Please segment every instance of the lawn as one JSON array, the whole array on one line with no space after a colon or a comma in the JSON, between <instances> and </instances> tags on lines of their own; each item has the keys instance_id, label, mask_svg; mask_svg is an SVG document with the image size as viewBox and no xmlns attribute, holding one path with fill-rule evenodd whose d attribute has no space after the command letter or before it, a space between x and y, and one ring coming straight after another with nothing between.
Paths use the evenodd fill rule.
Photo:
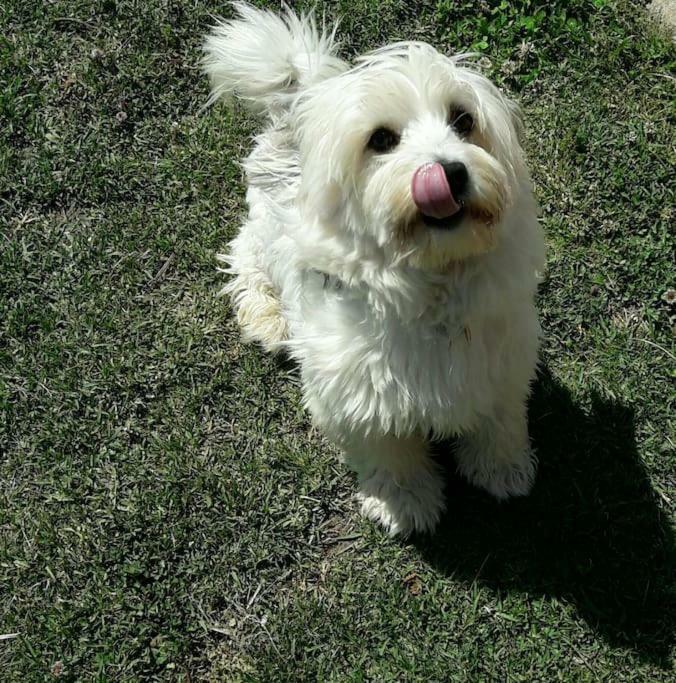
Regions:
<instances>
[{"instance_id":1,"label":"lawn","mask_svg":"<svg viewBox=\"0 0 676 683\"><path fill-rule=\"evenodd\" d=\"M487 72L521 101L527 117L526 143L549 246L548 273L539 298L545 332L541 371L530 408L531 433L542 465L531 497L500 505L456 478L447 447L439 447L448 471L448 513L435 537L393 541L357 515L353 481L301 408L296 368L239 342L214 258L233 235L246 209L239 163L258 124L239 107L199 111L209 90L199 68L201 37L214 15L229 12L225 2L186 0L8 0L0 6L0 635L0 678L4 681L382 681L673 681L676 602L674 574L676 311L667 291L674 287L674 48L646 22L641 4L622 0L405 1L343 0L319 3L327 17L343 16L339 37L348 56L396 39L424 39L448 51L470 48L484 54Z\"/></svg>"}]
</instances>

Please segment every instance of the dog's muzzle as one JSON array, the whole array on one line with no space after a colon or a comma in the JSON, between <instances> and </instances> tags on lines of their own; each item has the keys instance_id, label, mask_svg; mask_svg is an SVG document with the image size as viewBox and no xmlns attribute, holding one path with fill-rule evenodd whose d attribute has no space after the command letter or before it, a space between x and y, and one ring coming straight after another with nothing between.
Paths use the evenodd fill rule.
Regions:
<instances>
[{"instance_id":1,"label":"dog's muzzle","mask_svg":"<svg viewBox=\"0 0 676 683\"><path fill-rule=\"evenodd\" d=\"M418 168L413 175L412 184L412 197L425 223L434 227L451 227L460 221L463 211L463 199L467 189L469 178L467 170L464 164L460 162L454 162L444 163L437 162L426 164Z\"/></svg>"}]
</instances>

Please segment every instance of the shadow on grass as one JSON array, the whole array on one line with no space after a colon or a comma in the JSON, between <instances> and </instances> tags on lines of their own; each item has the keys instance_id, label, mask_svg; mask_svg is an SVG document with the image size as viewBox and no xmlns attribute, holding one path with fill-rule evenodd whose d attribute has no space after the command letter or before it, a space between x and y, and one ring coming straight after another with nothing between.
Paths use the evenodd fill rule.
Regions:
<instances>
[{"instance_id":1,"label":"shadow on grass","mask_svg":"<svg viewBox=\"0 0 676 683\"><path fill-rule=\"evenodd\" d=\"M574 603L580 615L612 645L632 648L640 655L666 668L674 631L674 543L668 523L661 511L636 450L632 410L617 403L594 397L589 412L576 407L568 391L545 370L535 386L529 413L531 435L541 461L536 485L530 497L500 504L454 477L449 477L448 512L434 538L418 538L416 545L426 560L445 573L497 589L557 597Z\"/></svg>"}]
</instances>

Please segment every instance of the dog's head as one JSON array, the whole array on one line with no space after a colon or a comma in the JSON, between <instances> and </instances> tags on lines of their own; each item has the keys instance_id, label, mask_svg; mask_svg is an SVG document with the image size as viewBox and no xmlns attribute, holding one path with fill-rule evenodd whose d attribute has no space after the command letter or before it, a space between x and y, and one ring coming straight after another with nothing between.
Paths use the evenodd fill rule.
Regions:
<instances>
[{"instance_id":1,"label":"dog's head","mask_svg":"<svg viewBox=\"0 0 676 683\"><path fill-rule=\"evenodd\" d=\"M361 59L355 68L307 88L296 103L295 118L302 170L300 199L303 212L328 232L349 231L357 249L378 250L390 260L405 261L418 268L441 270L451 263L491 250L500 238L502 219L526 174L518 138L520 125L518 108L482 75L463 65L463 58L447 58L427 44L403 43L379 50Z\"/></svg>"}]
</instances>

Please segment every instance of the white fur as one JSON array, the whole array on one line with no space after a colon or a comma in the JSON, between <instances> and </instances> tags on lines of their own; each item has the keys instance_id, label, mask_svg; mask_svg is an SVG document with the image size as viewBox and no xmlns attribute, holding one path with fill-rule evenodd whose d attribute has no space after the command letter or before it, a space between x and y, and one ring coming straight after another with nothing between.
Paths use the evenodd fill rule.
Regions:
<instances>
[{"instance_id":1,"label":"white fur","mask_svg":"<svg viewBox=\"0 0 676 683\"><path fill-rule=\"evenodd\" d=\"M312 18L287 12L282 19L237 2L238 19L219 24L206 42L205 68L214 83L213 98L234 93L268 116L268 125L244 163L248 181L249 216L224 257L233 276L227 286L245 335L270 350L286 349L300 364L305 404L317 425L344 451L346 463L358 474L363 513L393 533L433 530L443 509L443 481L426 445L431 438L458 436L458 468L465 477L500 498L528 493L536 466L527 435L526 404L537 361L539 325L533 299L544 260L544 241L519 140L519 109L462 57L448 58L424 43L400 43L369 54L351 66L336 57L333 36L319 33ZM464 221L451 231L423 225L411 196L411 178L421 164L434 161L464 161L470 175L471 192ZM366 148L372 130L386 125L402 135L394 151L378 155ZM460 105L472 113L477 124L470 138L462 140L448 123L449 110Z\"/></svg>"}]
</instances>

